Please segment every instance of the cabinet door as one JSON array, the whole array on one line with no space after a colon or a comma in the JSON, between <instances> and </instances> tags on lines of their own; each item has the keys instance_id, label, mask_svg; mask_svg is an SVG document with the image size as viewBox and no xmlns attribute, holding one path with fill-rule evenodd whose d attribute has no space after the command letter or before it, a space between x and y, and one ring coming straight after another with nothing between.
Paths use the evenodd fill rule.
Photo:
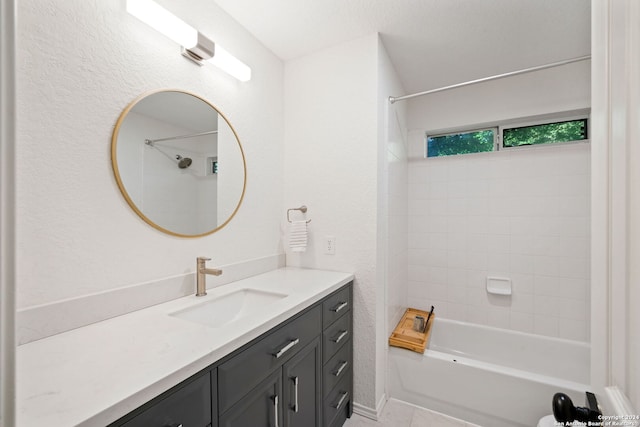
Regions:
<instances>
[{"instance_id":1,"label":"cabinet door","mask_svg":"<svg viewBox=\"0 0 640 427\"><path fill-rule=\"evenodd\" d=\"M164 427L169 426L202 427L209 426L212 420L212 406L210 373L208 372L185 385L181 386L161 400L134 418L122 425L124 427Z\"/></svg>"},{"instance_id":2,"label":"cabinet door","mask_svg":"<svg viewBox=\"0 0 640 427\"><path fill-rule=\"evenodd\" d=\"M321 331L322 317L321 308L318 306L281 326L277 327L264 336L260 337L248 347L232 357L218 367L219 401L219 413L225 412L262 381L271 372L278 369L295 354L313 340Z\"/></svg>"},{"instance_id":3,"label":"cabinet door","mask_svg":"<svg viewBox=\"0 0 640 427\"><path fill-rule=\"evenodd\" d=\"M282 427L282 371L278 369L253 389L220 417L219 427ZM219 394L221 395L225 392L219 389Z\"/></svg>"},{"instance_id":4,"label":"cabinet door","mask_svg":"<svg viewBox=\"0 0 640 427\"><path fill-rule=\"evenodd\" d=\"M321 362L320 341L318 337L283 366L283 396L284 427L320 427L321 399Z\"/></svg>"}]
</instances>

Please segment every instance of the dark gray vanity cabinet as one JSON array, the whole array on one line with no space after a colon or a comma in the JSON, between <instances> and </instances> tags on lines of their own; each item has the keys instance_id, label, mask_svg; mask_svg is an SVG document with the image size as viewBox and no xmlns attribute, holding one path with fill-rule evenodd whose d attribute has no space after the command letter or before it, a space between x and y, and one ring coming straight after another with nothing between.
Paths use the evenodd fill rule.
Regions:
<instances>
[{"instance_id":1,"label":"dark gray vanity cabinet","mask_svg":"<svg viewBox=\"0 0 640 427\"><path fill-rule=\"evenodd\" d=\"M263 427L320 427L321 394L320 347L320 341L317 337L315 340L299 351L278 369L237 401L230 409L220 415L220 427L244 427L248 426ZM222 389L221 395L225 394Z\"/></svg>"},{"instance_id":2,"label":"dark gray vanity cabinet","mask_svg":"<svg viewBox=\"0 0 640 427\"><path fill-rule=\"evenodd\" d=\"M322 377L321 364L322 360L320 339L318 336L312 343L302 350L283 366L283 381L284 427L321 427L321 411Z\"/></svg>"},{"instance_id":3,"label":"dark gray vanity cabinet","mask_svg":"<svg viewBox=\"0 0 640 427\"><path fill-rule=\"evenodd\" d=\"M212 378L215 382L215 370L193 377L168 391L112 425L118 425L124 427L213 427L217 426L217 419L215 415L216 389L211 387Z\"/></svg>"},{"instance_id":4,"label":"dark gray vanity cabinet","mask_svg":"<svg viewBox=\"0 0 640 427\"><path fill-rule=\"evenodd\" d=\"M352 413L353 392L352 305L352 284L350 283L238 349L195 376L127 415L110 426L139 427L292 427L340 427Z\"/></svg>"},{"instance_id":5,"label":"dark gray vanity cabinet","mask_svg":"<svg viewBox=\"0 0 640 427\"><path fill-rule=\"evenodd\" d=\"M352 335L353 331L352 320L352 286L346 286L323 299L323 394L323 427L340 427L347 418L351 417L353 410L353 360L352 356L353 352Z\"/></svg>"},{"instance_id":6,"label":"dark gray vanity cabinet","mask_svg":"<svg viewBox=\"0 0 640 427\"><path fill-rule=\"evenodd\" d=\"M280 370L285 363L318 337L322 322L320 306L315 306L258 338L225 359L218 367L219 414L223 415L228 409L251 391L254 387L275 370ZM281 394L278 400L282 400Z\"/></svg>"},{"instance_id":7,"label":"dark gray vanity cabinet","mask_svg":"<svg viewBox=\"0 0 640 427\"><path fill-rule=\"evenodd\" d=\"M219 425L224 427L269 426L277 427L282 425L282 404L281 400L282 392L282 377L278 370L270 375L260 383L226 412L220 416Z\"/></svg>"}]
</instances>

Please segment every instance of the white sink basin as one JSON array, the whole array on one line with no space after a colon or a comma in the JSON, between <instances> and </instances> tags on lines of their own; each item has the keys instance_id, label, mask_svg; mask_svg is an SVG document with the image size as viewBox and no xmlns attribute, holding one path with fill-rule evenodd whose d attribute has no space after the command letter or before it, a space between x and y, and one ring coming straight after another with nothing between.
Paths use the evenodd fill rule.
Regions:
<instances>
[{"instance_id":1,"label":"white sink basin","mask_svg":"<svg viewBox=\"0 0 640 427\"><path fill-rule=\"evenodd\" d=\"M289 296L287 294L275 293L252 289L241 289L231 293L169 314L181 319L206 325L214 328L221 327L243 317L251 315L257 309Z\"/></svg>"}]
</instances>

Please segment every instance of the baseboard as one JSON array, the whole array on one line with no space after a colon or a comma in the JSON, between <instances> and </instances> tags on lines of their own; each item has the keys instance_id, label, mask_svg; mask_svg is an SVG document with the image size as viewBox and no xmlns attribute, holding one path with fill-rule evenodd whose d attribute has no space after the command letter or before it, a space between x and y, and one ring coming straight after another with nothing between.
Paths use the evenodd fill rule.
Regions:
<instances>
[{"instance_id":1,"label":"baseboard","mask_svg":"<svg viewBox=\"0 0 640 427\"><path fill-rule=\"evenodd\" d=\"M605 396L608 401L605 405L605 411L604 415L621 416L628 415L637 416L638 412L626 395L619 387L614 386L605 388ZM638 426L640 423L636 420L624 420L626 426Z\"/></svg>"},{"instance_id":2,"label":"baseboard","mask_svg":"<svg viewBox=\"0 0 640 427\"><path fill-rule=\"evenodd\" d=\"M369 407L358 403L353 403L353 412L361 416L377 421L380 419L383 410L387 400L386 394L383 393L377 404L375 409Z\"/></svg>"}]
</instances>

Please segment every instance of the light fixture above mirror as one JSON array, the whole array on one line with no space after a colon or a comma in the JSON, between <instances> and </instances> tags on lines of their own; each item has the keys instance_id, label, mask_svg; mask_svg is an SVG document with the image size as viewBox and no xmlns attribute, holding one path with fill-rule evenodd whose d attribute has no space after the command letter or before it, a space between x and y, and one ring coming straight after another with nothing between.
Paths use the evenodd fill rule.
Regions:
<instances>
[{"instance_id":1,"label":"light fixture above mirror","mask_svg":"<svg viewBox=\"0 0 640 427\"><path fill-rule=\"evenodd\" d=\"M251 68L236 58L225 49L170 12L151 0L127 0L127 11L132 15L182 46L182 55L200 65L210 63L221 69L242 82L251 80Z\"/></svg>"}]
</instances>

